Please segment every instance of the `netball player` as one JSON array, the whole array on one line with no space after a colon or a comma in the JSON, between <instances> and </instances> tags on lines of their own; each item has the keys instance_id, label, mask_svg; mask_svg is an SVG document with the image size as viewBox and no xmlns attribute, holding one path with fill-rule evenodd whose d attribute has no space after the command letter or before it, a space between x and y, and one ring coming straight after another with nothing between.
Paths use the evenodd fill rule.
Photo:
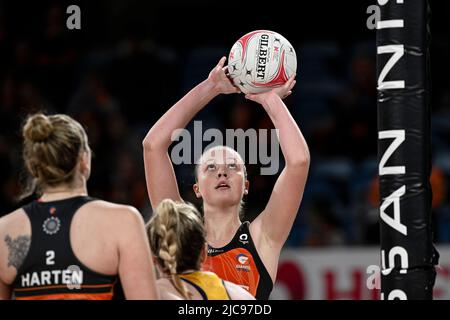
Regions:
<instances>
[{"instance_id":1,"label":"netball player","mask_svg":"<svg viewBox=\"0 0 450 320\"><path fill-rule=\"evenodd\" d=\"M23 128L23 156L27 169L33 178L40 194L40 198L0 219L0 298L8 299L13 295L18 299L113 299L119 276L123 288L123 292L128 299L156 299L157 295L151 252L146 238L144 222L137 210L131 206L120 205L88 197L86 184L91 171L91 153L85 131L80 124L68 116L35 114L28 118Z\"/></svg>"},{"instance_id":2,"label":"netball player","mask_svg":"<svg viewBox=\"0 0 450 320\"><path fill-rule=\"evenodd\" d=\"M203 265L205 269L214 271L219 277L242 286L258 299L268 299L276 277L280 252L289 234L299 208L307 177L309 166L309 149L297 125L282 100L290 94L295 82L292 76L285 85L260 94L247 94L246 98L259 103L268 114L279 133L279 140L285 160L285 166L275 184L269 200L265 208L252 223L246 222L242 223L239 217L239 213L243 196L249 192L250 183L246 178L246 170L240 155L230 148L218 147L207 150L202 156L196 170L196 182L193 187L196 196L202 199L204 218L208 247L208 256ZM171 161L168 152L174 130L185 127L191 119L217 95L240 92L227 77L227 69L224 65L226 57L223 57L205 80L195 87L165 113L149 131L143 142L147 186L152 207L156 208L161 201L167 198L176 201L182 201Z\"/></svg>"},{"instance_id":3,"label":"netball player","mask_svg":"<svg viewBox=\"0 0 450 320\"><path fill-rule=\"evenodd\" d=\"M201 262L206 258L206 241L204 227L199 213L193 205L182 203L177 203L167 198L159 204L154 215L147 225L147 230L151 248L156 255L157 263L161 270L162 277L157 282L162 299L175 300L181 299L208 300L243 300L251 300L255 298L236 284L221 280L215 273L200 271Z\"/></svg>"}]
</instances>

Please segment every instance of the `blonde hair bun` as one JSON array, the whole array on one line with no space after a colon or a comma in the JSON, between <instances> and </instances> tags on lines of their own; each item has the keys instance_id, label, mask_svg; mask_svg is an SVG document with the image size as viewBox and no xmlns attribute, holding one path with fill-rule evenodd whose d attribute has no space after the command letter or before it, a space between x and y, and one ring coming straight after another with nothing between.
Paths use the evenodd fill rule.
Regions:
<instances>
[{"instance_id":1,"label":"blonde hair bun","mask_svg":"<svg viewBox=\"0 0 450 320\"><path fill-rule=\"evenodd\" d=\"M46 115L40 113L32 116L28 118L23 130L24 138L32 142L38 143L46 141L54 131L54 127L50 120Z\"/></svg>"}]
</instances>

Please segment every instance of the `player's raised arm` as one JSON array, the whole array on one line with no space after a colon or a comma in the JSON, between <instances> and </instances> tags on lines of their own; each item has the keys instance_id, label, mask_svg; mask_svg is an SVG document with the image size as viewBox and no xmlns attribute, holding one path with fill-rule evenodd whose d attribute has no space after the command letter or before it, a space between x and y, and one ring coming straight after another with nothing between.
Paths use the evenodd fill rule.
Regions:
<instances>
[{"instance_id":1,"label":"player's raised arm","mask_svg":"<svg viewBox=\"0 0 450 320\"><path fill-rule=\"evenodd\" d=\"M271 245L276 248L281 248L288 236L298 211L303 194L309 168L310 156L307 144L299 128L282 100L290 94L292 89L295 84L294 75L283 86L262 94L248 94L246 97L261 104L268 114L274 124L275 128L279 130L279 138L281 149L285 159L285 167L277 180L268 203L264 210L255 220L255 224L260 224L263 238L269 240Z\"/></svg>"},{"instance_id":2,"label":"player's raised arm","mask_svg":"<svg viewBox=\"0 0 450 320\"><path fill-rule=\"evenodd\" d=\"M168 149L172 141L171 138L174 131L185 127L192 118L208 103L219 94L226 94L240 92L237 88L233 86L227 75L227 69L224 65L226 59L224 56L210 73L207 79L196 86L166 112L155 124L150 130L143 141L145 172L148 192L152 207L155 208L164 199L168 198L177 201L182 200L179 192L173 167L168 153Z\"/></svg>"}]
</instances>

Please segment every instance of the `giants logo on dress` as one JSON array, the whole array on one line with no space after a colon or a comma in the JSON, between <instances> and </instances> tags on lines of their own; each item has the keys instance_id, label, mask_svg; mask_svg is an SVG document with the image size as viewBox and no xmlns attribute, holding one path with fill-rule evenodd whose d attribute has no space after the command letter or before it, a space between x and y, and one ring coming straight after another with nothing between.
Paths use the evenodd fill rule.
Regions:
<instances>
[{"instance_id":1,"label":"giants logo on dress","mask_svg":"<svg viewBox=\"0 0 450 320\"><path fill-rule=\"evenodd\" d=\"M240 253L241 254L236 255L236 258L239 263L236 267L237 270L240 270L248 272L252 270L251 269L249 263L249 257L244 254Z\"/></svg>"}]
</instances>

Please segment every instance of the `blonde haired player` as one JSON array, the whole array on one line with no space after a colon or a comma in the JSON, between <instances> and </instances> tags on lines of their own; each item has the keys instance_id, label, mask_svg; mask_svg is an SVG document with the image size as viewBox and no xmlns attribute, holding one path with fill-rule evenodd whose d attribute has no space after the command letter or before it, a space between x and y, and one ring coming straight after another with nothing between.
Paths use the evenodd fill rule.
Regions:
<instances>
[{"instance_id":1,"label":"blonde haired player","mask_svg":"<svg viewBox=\"0 0 450 320\"><path fill-rule=\"evenodd\" d=\"M250 300L255 299L248 292L235 284L223 280L213 273L200 270L201 264L206 257L206 241L203 223L197 210L193 205L182 203L177 203L167 198L159 204L154 215L147 225L148 236L152 250L155 254L158 266L162 269L162 277L157 282L162 299L175 300L181 299L206 300Z\"/></svg>"},{"instance_id":2,"label":"blonde haired player","mask_svg":"<svg viewBox=\"0 0 450 320\"><path fill-rule=\"evenodd\" d=\"M244 163L235 150L224 147L218 147L206 151L202 156L196 172L197 181L193 186L195 195L203 200L204 221L209 248L208 256L203 265L204 269L213 271L220 277L243 287L258 299L268 299L276 278L279 255L294 222L303 194L309 167L309 150L300 130L282 100L290 94L295 83L294 75L282 86L260 94L247 94L246 98L259 103L268 114L279 133L279 139L286 165L276 181L270 198L265 208L252 223L242 222L239 217L240 204L244 194L249 192L250 183L246 178ZM195 87L165 113L149 131L143 142L147 187L152 206L154 209L166 198L178 201L182 201L171 161L168 152L174 130L185 127L191 119L217 95L240 92L231 82L227 75L227 67L224 67L225 57L223 57L205 80Z\"/></svg>"},{"instance_id":3,"label":"blonde haired player","mask_svg":"<svg viewBox=\"0 0 450 320\"><path fill-rule=\"evenodd\" d=\"M130 206L120 205L88 197L86 184L91 171L91 153L85 131L78 122L66 115L53 115L35 114L28 118L23 128L24 145L23 154L26 167L33 178L33 184L41 195L38 199L0 219L0 299L10 299L13 293L15 298L23 300L54 299L70 299L105 300L114 298L119 276L126 299L157 299L157 294L150 248L146 239L144 223L142 217L136 209Z\"/></svg>"}]
</instances>

